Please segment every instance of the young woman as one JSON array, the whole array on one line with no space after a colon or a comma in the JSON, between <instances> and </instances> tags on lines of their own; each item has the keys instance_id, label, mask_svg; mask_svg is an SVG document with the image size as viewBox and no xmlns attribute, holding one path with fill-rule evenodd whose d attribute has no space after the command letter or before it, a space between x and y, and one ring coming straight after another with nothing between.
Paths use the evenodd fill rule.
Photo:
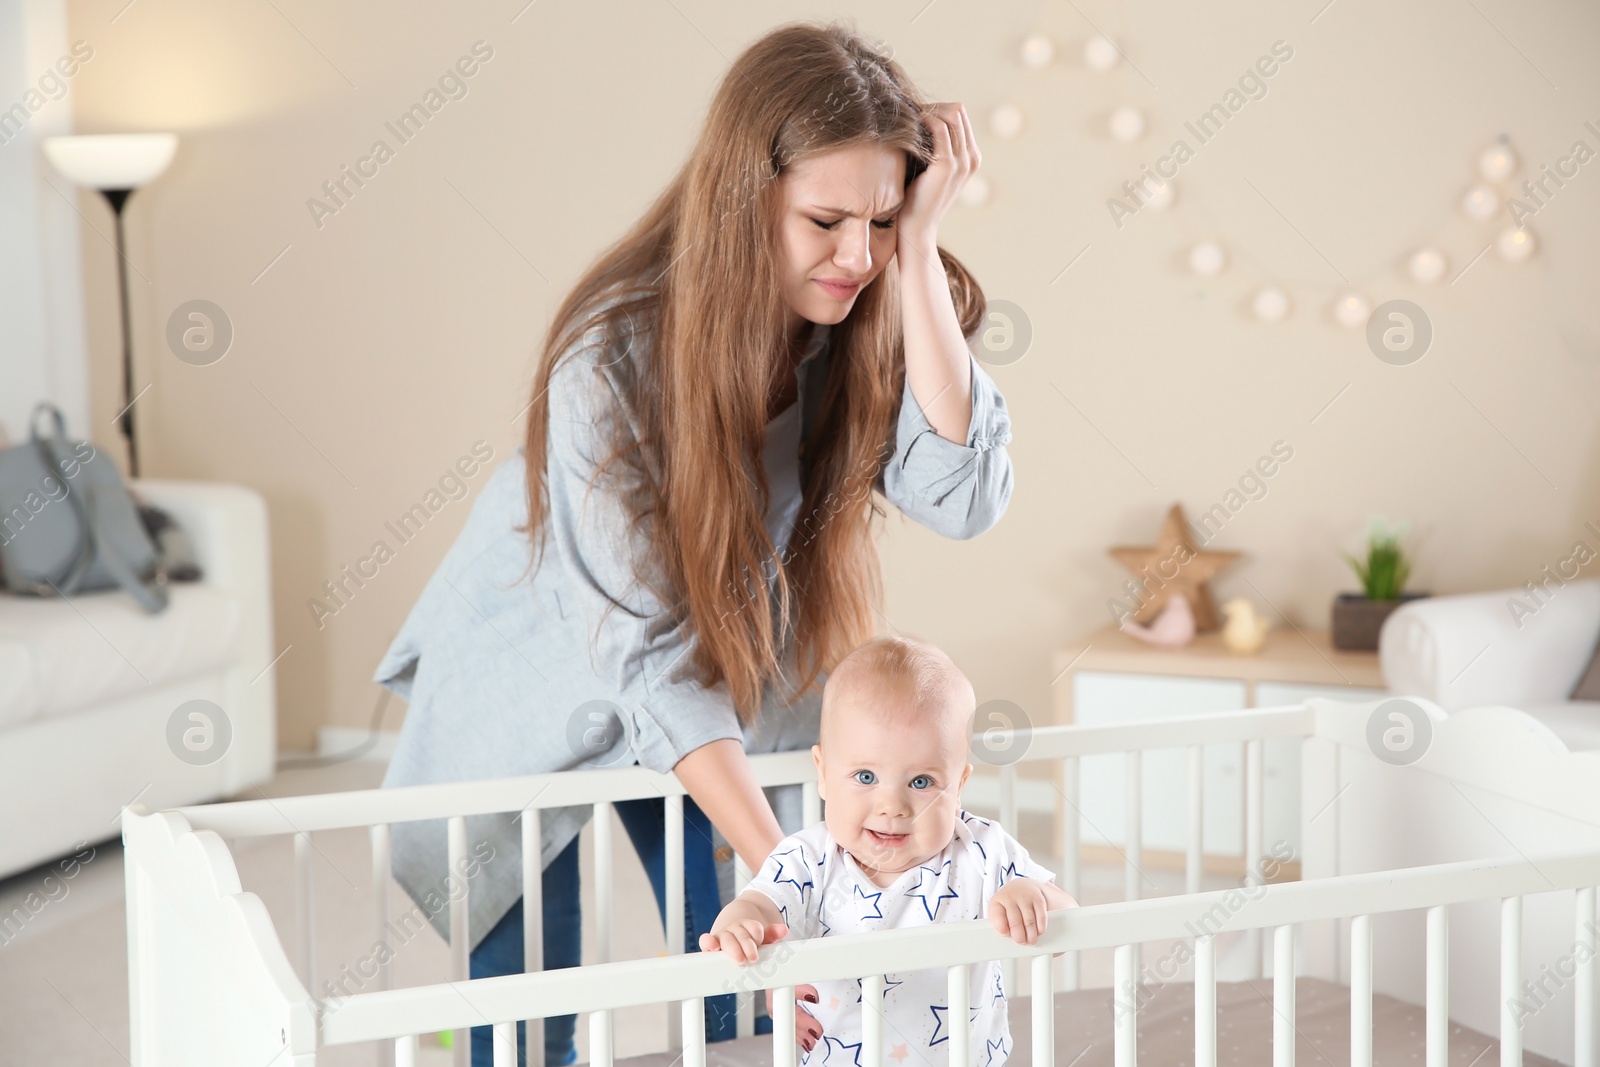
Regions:
<instances>
[{"instance_id":1,"label":"young woman","mask_svg":"<svg viewBox=\"0 0 1600 1067\"><path fill-rule=\"evenodd\" d=\"M919 523L949 538L972 538L996 523L1011 495L1010 424L1003 398L968 350L985 313L981 290L966 268L936 245L940 222L981 159L964 106L924 102L898 63L843 25L785 24L748 47L721 83L692 156L643 218L584 275L553 317L531 396L525 444L497 468L375 675L410 703L386 787L629 764L675 773L686 789L686 946L710 928L721 906L710 843L713 824L751 872L799 821L796 797L773 793L784 823L754 779L747 753L808 748L816 739L821 684L834 663L873 633L882 590L872 520L886 514L874 491ZM520 824L512 814L468 818L471 866L447 880L446 828L439 821L395 826L393 874L446 938L450 890L468 884L472 978L523 970ZM546 811L542 823L544 967L579 964L577 846L587 808ZM639 801L615 806L653 883L664 918L662 803ZM547 1021L546 1062L554 1067L575 1060L572 1016ZM708 1000L708 1038L732 1036L732 995ZM490 1028L473 1028L473 1063L489 1063Z\"/></svg>"}]
</instances>

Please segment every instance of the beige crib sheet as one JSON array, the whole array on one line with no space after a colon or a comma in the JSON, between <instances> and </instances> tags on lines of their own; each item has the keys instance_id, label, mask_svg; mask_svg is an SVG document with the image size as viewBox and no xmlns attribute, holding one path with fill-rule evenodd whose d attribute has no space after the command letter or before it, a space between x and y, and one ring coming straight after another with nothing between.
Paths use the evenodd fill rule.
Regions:
<instances>
[{"instance_id":1,"label":"beige crib sheet","mask_svg":"<svg viewBox=\"0 0 1600 1067\"><path fill-rule=\"evenodd\" d=\"M1268 981L1217 984L1217 1062L1220 1067L1266 1067L1271 1064L1272 984ZM1349 1063L1349 988L1304 976L1296 982L1296 1063L1308 1067L1341 1067ZM1057 994L1055 1008L1055 1063L1060 1067L1111 1067L1113 1060L1111 990L1093 989ZM1193 1063L1193 984L1176 982L1158 988L1147 987L1139 1010L1138 1055L1141 1063L1170 1067L1187 1067ZM1424 1008L1383 995L1373 997L1373 1067L1413 1067L1424 1060ZM708 1067L771 1067L771 1037L761 1036L707 1045ZM1451 1023L1449 1063L1454 1067L1498 1064L1498 1039ZM1031 1063L1031 1005L1025 996L1009 1003L1014 1048L1007 1067L1028 1067ZM678 1057L663 1053L618 1060L619 1067L673 1067ZM1556 1067L1555 1061L1524 1052L1524 1067ZM896 1067L920 1067L914 1055Z\"/></svg>"}]
</instances>

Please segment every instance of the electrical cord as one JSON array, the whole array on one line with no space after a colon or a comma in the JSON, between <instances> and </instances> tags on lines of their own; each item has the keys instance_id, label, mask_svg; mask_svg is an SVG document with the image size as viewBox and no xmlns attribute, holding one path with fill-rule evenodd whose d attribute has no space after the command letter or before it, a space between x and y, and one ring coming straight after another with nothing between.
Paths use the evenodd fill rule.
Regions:
<instances>
[{"instance_id":1,"label":"electrical cord","mask_svg":"<svg viewBox=\"0 0 1600 1067\"><path fill-rule=\"evenodd\" d=\"M380 686L380 694L373 711L368 738L357 747L347 752L328 756L310 757L296 757L277 760L275 767L277 771L326 766L358 758L374 748L379 740L380 726L384 711L392 694L388 688Z\"/></svg>"}]
</instances>

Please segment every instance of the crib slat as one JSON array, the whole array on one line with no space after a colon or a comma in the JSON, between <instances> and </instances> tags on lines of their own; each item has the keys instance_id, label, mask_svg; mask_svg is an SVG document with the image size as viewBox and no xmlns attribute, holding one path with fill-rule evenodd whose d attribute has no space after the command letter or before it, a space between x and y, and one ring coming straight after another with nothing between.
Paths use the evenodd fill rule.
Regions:
<instances>
[{"instance_id":1,"label":"crib slat","mask_svg":"<svg viewBox=\"0 0 1600 1067\"><path fill-rule=\"evenodd\" d=\"M393 1052L395 1067L416 1067L417 1040L415 1035L408 1035L395 1039L393 1047Z\"/></svg>"},{"instance_id":2,"label":"crib slat","mask_svg":"<svg viewBox=\"0 0 1600 1067\"><path fill-rule=\"evenodd\" d=\"M999 767L999 807L1000 823L1005 830L1015 838L1017 832L1016 780L1017 776L1015 763L1007 763Z\"/></svg>"},{"instance_id":3,"label":"crib slat","mask_svg":"<svg viewBox=\"0 0 1600 1067\"><path fill-rule=\"evenodd\" d=\"M1216 980L1214 935L1197 935L1194 939L1195 979L1195 1067L1216 1067Z\"/></svg>"},{"instance_id":4,"label":"crib slat","mask_svg":"<svg viewBox=\"0 0 1600 1067\"><path fill-rule=\"evenodd\" d=\"M968 966L951 966L947 972L947 1028L949 1035L949 1064L970 1064L970 1027L968 1023L970 1004L970 974Z\"/></svg>"},{"instance_id":5,"label":"crib slat","mask_svg":"<svg viewBox=\"0 0 1600 1067\"><path fill-rule=\"evenodd\" d=\"M808 781L802 784L802 795L803 823L807 828L823 820L823 814L820 794L815 781Z\"/></svg>"},{"instance_id":6,"label":"crib slat","mask_svg":"<svg viewBox=\"0 0 1600 1067\"><path fill-rule=\"evenodd\" d=\"M664 828L666 907L666 947L669 955L683 954L687 949L683 917L685 913L685 879L684 806L682 794L665 796L664 801ZM668 1010L668 1049L682 1049L681 1014Z\"/></svg>"},{"instance_id":7,"label":"crib slat","mask_svg":"<svg viewBox=\"0 0 1600 1067\"><path fill-rule=\"evenodd\" d=\"M612 1011L608 1009L592 1011L589 1016L590 1034L590 1067L612 1067L614 1053L613 1044Z\"/></svg>"},{"instance_id":8,"label":"crib slat","mask_svg":"<svg viewBox=\"0 0 1600 1067\"><path fill-rule=\"evenodd\" d=\"M1263 743L1260 738L1245 741L1246 835L1245 846L1246 878L1247 884L1259 884L1263 877L1262 863L1263 845ZM1262 934L1259 928L1252 927L1246 931L1247 959L1247 978L1254 980L1260 979L1262 974Z\"/></svg>"},{"instance_id":9,"label":"crib slat","mask_svg":"<svg viewBox=\"0 0 1600 1067\"><path fill-rule=\"evenodd\" d=\"M391 843L390 828L388 824L376 824L369 827L369 833L375 925L378 943L387 943L389 939L390 904L389 881L391 874ZM383 990L390 988L390 962L387 952L379 961L375 978L376 989Z\"/></svg>"},{"instance_id":10,"label":"crib slat","mask_svg":"<svg viewBox=\"0 0 1600 1067\"><path fill-rule=\"evenodd\" d=\"M665 935L668 955L682 954L686 949L685 941L686 931L682 919L685 909L685 874L683 796L675 795L664 798L664 826L666 910L667 919Z\"/></svg>"},{"instance_id":11,"label":"crib slat","mask_svg":"<svg viewBox=\"0 0 1600 1067\"><path fill-rule=\"evenodd\" d=\"M1372 940L1370 915L1357 915L1350 920L1350 956L1351 966L1350 999L1351 1022L1350 1041L1352 1067L1372 1067Z\"/></svg>"},{"instance_id":12,"label":"crib slat","mask_svg":"<svg viewBox=\"0 0 1600 1067\"><path fill-rule=\"evenodd\" d=\"M369 827L369 835L375 922L377 943L386 945L389 941L390 902L389 881L391 874L390 828L388 824L374 824ZM391 952L380 953L374 978L376 991L390 989L391 973ZM390 1067L394 1062L394 1047L381 1042L377 1048L379 1067Z\"/></svg>"},{"instance_id":13,"label":"crib slat","mask_svg":"<svg viewBox=\"0 0 1600 1067\"><path fill-rule=\"evenodd\" d=\"M1003 828L1015 838L1018 834L1018 815L1016 796L1017 768L1014 761L999 766L999 804L1000 822ZM1015 959L1007 959L1001 962L1002 983L1007 990L1017 989L1017 964Z\"/></svg>"},{"instance_id":14,"label":"crib slat","mask_svg":"<svg viewBox=\"0 0 1600 1067\"><path fill-rule=\"evenodd\" d=\"M1203 863L1204 745L1194 745L1189 747L1188 770L1188 813L1189 817L1185 877L1187 894L1199 893Z\"/></svg>"},{"instance_id":15,"label":"crib slat","mask_svg":"<svg viewBox=\"0 0 1600 1067\"><path fill-rule=\"evenodd\" d=\"M1596 1048L1595 1002L1596 974L1595 951L1600 949L1592 936L1590 928L1596 917L1596 890L1593 886L1576 890L1575 909L1576 943L1589 946L1590 952L1587 957L1578 962L1574 978L1575 1004L1575 1067L1596 1067Z\"/></svg>"},{"instance_id":16,"label":"crib slat","mask_svg":"<svg viewBox=\"0 0 1600 1067\"><path fill-rule=\"evenodd\" d=\"M862 977L862 1010L861 1014L863 1067L883 1067L884 1006L884 978L880 973ZM949 1024L953 1032L957 1022L953 1020Z\"/></svg>"},{"instance_id":17,"label":"crib slat","mask_svg":"<svg viewBox=\"0 0 1600 1067\"><path fill-rule=\"evenodd\" d=\"M1079 762L1076 756L1062 758L1060 767L1061 793L1063 798L1062 837L1062 858L1061 884L1063 889L1077 901L1080 890L1080 871L1079 848L1081 825L1078 784ZM1062 954L1062 990L1075 992L1080 985L1079 964L1079 953L1075 950Z\"/></svg>"},{"instance_id":18,"label":"crib slat","mask_svg":"<svg viewBox=\"0 0 1600 1067\"><path fill-rule=\"evenodd\" d=\"M1521 967L1520 963L1521 939L1522 896L1513 896L1502 899L1501 926L1501 992L1500 1059L1501 1067L1522 1067L1522 1032L1516 1016L1516 1008L1520 999Z\"/></svg>"},{"instance_id":19,"label":"crib slat","mask_svg":"<svg viewBox=\"0 0 1600 1067\"><path fill-rule=\"evenodd\" d=\"M703 998L689 998L680 1003L680 1026L684 1037L683 1054L683 1067L706 1067L706 1048L704 1024L705 1003Z\"/></svg>"},{"instance_id":20,"label":"crib slat","mask_svg":"<svg viewBox=\"0 0 1600 1067\"><path fill-rule=\"evenodd\" d=\"M794 1067L797 1061L795 1036L796 1020L795 987L790 986L775 988L772 992L772 1016L773 1067Z\"/></svg>"},{"instance_id":21,"label":"crib slat","mask_svg":"<svg viewBox=\"0 0 1600 1067\"><path fill-rule=\"evenodd\" d=\"M313 848L309 832L299 832L294 835L294 857L296 877L296 903L300 937L300 958L301 976L308 991L316 995L315 972L315 932Z\"/></svg>"},{"instance_id":22,"label":"crib slat","mask_svg":"<svg viewBox=\"0 0 1600 1067\"><path fill-rule=\"evenodd\" d=\"M524 948L524 971L529 972L543 971L542 828L542 809L530 807L521 811ZM528 1067L544 1067L544 1019L524 1020L526 1060Z\"/></svg>"},{"instance_id":23,"label":"crib slat","mask_svg":"<svg viewBox=\"0 0 1600 1067\"><path fill-rule=\"evenodd\" d=\"M1030 992L1030 1002L1032 1018L1032 1062L1036 1064L1051 1064L1055 1063L1053 974L1053 957L1049 952L1033 957L1032 963L1032 986Z\"/></svg>"},{"instance_id":24,"label":"crib slat","mask_svg":"<svg viewBox=\"0 0 1600 1067\"><path fill-rule=\"evenodd\" d=\"M1120 945L1114 949L1113 1022L1114 1046L1114 1067L1136 1067L1137 1005L1138 991L1134 967L1135 945Z\"/></svg>"},{"instance_id":25,"label":"crib slat","mask_svg":"<svg viewBox=\"0 0 1600 1067\"><path fill-rule=\"evenodd\" d=\"M614 958L614 908L612 803L603 801L593 804L594 837L593 841L596 891L596 914L598 930L598 962L612 962Z\"/></svg>"},{"instance_id":26,"label":"crib slat","mask_svg":"<svg viewBox=\"0 0 1600 1067\"><path fill-rule=\"evenodd\" d=\"M517 1067L516 1021L512 1021L495 1023L493 1027L492 1059L492 1067Z\"/></svg>"},{"instance_id":27,"label":"crib slat","mask_svg":"<svg viewBox=\"0 0 1600 1067\"><path fill-rule=\"evenodd\" d=\"M1443 905L1431 907L1427 910L1426 955L1426 986L1425 1045L1426 1067L1448 1067L1448 911Z\"/></svg>"},{"instance_id":28,"label":"crib slat","mask_svg":"<svg viewBox=\"0 0 1600 1067\"><path fill-rule=\"evenodd\" d=\"M1295 1017L1296 1007L1294 926L1286 925L1274 928L1273 1067L1295 1067Z\"/></svg>"},{"instance_id":29,"label":"crib slat","mask_svg":"<svg viewBox=\"0 0 1600 1067\"><path fill-rule=\"evenodd\" d=\"M448 867L446 878L451 889L459 879L461 893L450 893L450 942L451 976L453 981L466 981L470 978L469 903L470 885L462 873L466 868L467 846L466 816L451 816L447 822L447 847ZM470 1029L458 1028L453 1031L452 1060L454 1067L468 1067L470 1055Z\"/></svg>"},{"instance_id":30,"label":"crib slat","mask_svg":"<svg viewBox=\"0 0 1600 1067\"><path fill-rule=\"evenodd\" d=\"M1142 765L1143 751L1136 750L1124 753L1124 804L1125 844L1124 899L1130 901L1140 899L1140 871L1142 867Z\"/></svg>"},{"instance_id":31,"label":"crib slat","mask_svg":"<svg viewBox=\"0 0 1600 1067\"><path fill-rule=\"evenodd\" d=\"M749 991L740 991L735 994L736 1017L736 1037L748 1037L754 1035L754 994ZM733 857L734 867L734 892L736 896L747 888L752 878L751 873L741 857L735 852Z\"/></svg>"}]
</instances>

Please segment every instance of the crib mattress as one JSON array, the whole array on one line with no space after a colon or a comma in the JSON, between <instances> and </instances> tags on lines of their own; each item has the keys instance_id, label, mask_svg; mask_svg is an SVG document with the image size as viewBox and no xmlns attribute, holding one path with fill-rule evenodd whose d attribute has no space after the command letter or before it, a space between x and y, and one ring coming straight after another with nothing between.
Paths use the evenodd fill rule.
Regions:
<instances>
[{"instance_id":1,"label":"crib mattress","mask_svg":"<svg viewBox=\"0 0 1600 1067\"><path fill-rule=\"evenodd\" d=\"M1271 1064L1272 982L1217 983L1217 1062L1220 1067L1266 1067ZM1304 976L1296 982L1296 1063L1335 1066L1349 1063L1349 988ZM1057 994L1055 1005L1055 1063L1075 1067L1111 1067L1113 1060L1111 990L1102 988ZM1189 983L1176 982L1142 989L1138 1023L1138 1054L1141 1062L1182 1067L1193 1063L1193 986ZM1373 1064L1411 1067L1422 1061L1425 1036L1423 1007L1380 994L1373 997ZM771 1037L761 1036L708 1044L707 1067L771 1067ZM1497 1038L1451 1023L1448 1062L1454 1067L1499 1063ZM1014 1048L1007 1067L1028 1067L1031 1063L1031 1006L1027 997L1012 998L1009 1012ZM661 1053L617 1060L628 1067L670 1067L679 1061L675 1054ZM1524 1051L1524 1067L1556 1067L1556 1062ZM910 1056L902 1067L918 1067L919 1060Z\"/></svg>"}]
</instances>

